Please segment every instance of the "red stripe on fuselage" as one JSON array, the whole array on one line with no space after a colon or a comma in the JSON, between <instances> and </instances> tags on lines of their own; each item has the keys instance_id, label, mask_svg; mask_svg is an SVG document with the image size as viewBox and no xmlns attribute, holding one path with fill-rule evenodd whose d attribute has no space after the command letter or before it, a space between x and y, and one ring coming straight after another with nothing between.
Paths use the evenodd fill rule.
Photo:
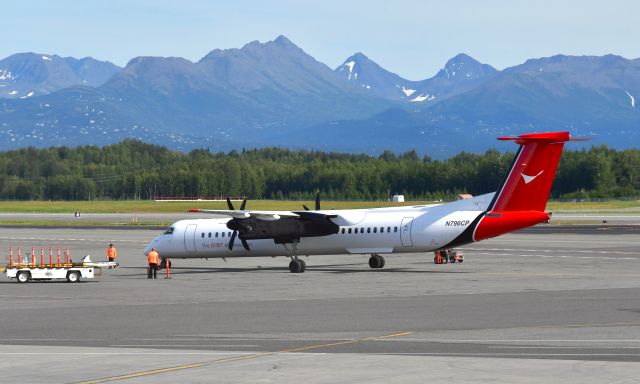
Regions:
<instances>
[{"instance_id":1,"label":"red stripe on fuselage","mask_svg":"<svg viewBox=\"0 0 640 384\"><path fill-rule=\"evenodd\" d=\"M481 219L474 231L473 240L478 241L490 238L507 233L535 225L543 222L547 222L550 218L548 213L536 211L490 211Z\"/></svg>"}]
</instances>

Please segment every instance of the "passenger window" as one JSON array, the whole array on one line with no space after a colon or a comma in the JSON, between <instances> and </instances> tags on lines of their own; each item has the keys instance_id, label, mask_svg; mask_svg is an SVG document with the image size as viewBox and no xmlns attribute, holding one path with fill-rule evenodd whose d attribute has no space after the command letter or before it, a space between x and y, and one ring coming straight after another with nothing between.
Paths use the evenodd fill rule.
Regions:
<instances>
[{"instance_id":1,"label":"passenger window","mask_svg":"<svg viewBox=\"0 0 640 384\"><path fill-rule=\"evenodd\" d=\"M397 233L398 229L398 228L396 225L394 228L394 233Z\"/></svg>"},{"instance_id":2,"label":"passenger window","mask_svg":"<svg viewBox=\"0 0 640 384\"><path fill-rule=\"evenodd\" d=\"M225 232L222 232L221 234L221 238L222 236L224 239L225 235Z\"/></svg>"},{"instance_id":3,"label":"passenger window","mask_svg":"<svg viewBox=\"0 0 640 384\"><path fill-rule=\"evenodd\" d=\"M205 237L205 233L202 233L201 236L203 239Z\"/></svg>"},{"instance_id":4,"label":"passenger window","mask_svg":"<svg viewBox=\"0 0 640 384\"><path fill-rule=\"evenodd\" d=\"M373 229L373 233L377 233L377 227L374 227Z\"/></svg>"},{"instance_id":5,"label":"passenger window","mask_svg":"<svg viewBox=\"0 0 640 384\"><path fill-rule=\"evenodd\" d=\"M367 228L367 233L371 233L371 228Z\"/></svg>"},{"instance_id":6,"label":"passenger window","mask_svg":"<svg viewBox=\"0 0 640 384\"><path fill-rule=\"evenodd\" d=\"M380 233L384 233L384 227L381 227L380 229Z\"/></svg>"},{"instance_id":7,"label":"passenger window","mask_svg":"<svg viewBox=\"0 0 640 384\"><path fill-rule=\"evenodd\" d=\"M218 232L215 232L215 238L218 238Z\"/></svg>"},{"instance_id":8,"label":"passenger window","mask_svg":"<svg viewBox=\"0 0 640 384\"><path fill-rule=\"evenodd\" d=\"M387 233L390 233L391 231L391 227L387 227Z\"/></svg>"},{"instance_id":9,"label":"passenger window","mask_svg":"<svg viewBox=\"0 0 640 384\"><path fill-rule=\"evenodd\" d=\"M352 233L352 229L350 227L348 230L348 234L351 234Z\"/></svg>"},{"instance_id":10,"label":"passenger window","mask_svg":"<svg viewBox=\"0 0 640 384\"><path fill-rule=\"evenodd\" d=\"M344 234L345 234L345 228L342 228L341 233Z\"/></svg>"},{"instance_id":11,"label":"passenger window","mask_svg":"<svg viewBox=\"0 0 640 384\"><path fill-rule=\"evenodd\" d=\"M212 233L210 231L208 234L208 238L211 238L212 237Z\"/></svg>"}]
</instances>

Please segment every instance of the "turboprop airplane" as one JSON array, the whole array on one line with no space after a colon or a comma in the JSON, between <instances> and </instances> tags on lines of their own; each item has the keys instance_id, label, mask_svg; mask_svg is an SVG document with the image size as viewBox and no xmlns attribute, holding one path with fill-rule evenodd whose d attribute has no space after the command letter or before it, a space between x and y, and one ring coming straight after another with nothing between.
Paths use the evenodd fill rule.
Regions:
<instances>
[{"instance_id":1,"label":"turboprop airplane","mask_svg":"<svg viewBox=\"0 0 640 384\"><path fill-rule=\"evenodd\" d=\"M289 270L293 273L303 273L307 264L299 256L339 254L370 254L369 264L370 268L382 268L385 264L384 255L438 251L476 242L549 221L552 214L544 212L564 144L571 139L568 132L549 132L497 138L500 140L510 140L520 145L506 178L497 192L443 204L369 209L321 210L319 196L314 210L288 211L260 211L246 210L246 199L237 211L228 199L228 210L191 210L212 214L214 218L181 220L173 224L161 235L152 240L145 250L145 254L153 248L165 259L250 257L255 256L289 256Z\"/></svg>"}]
</instances>

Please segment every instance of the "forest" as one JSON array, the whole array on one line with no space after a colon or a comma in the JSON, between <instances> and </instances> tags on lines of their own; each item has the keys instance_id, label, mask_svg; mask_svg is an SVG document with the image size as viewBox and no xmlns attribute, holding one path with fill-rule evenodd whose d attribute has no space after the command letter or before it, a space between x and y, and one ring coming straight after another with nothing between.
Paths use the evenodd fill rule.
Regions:
<instances>
[{"instance_id":1,"label":"forest","mask_svg":"<svg viewBox=\"0 0 640 384\"><path fill-rule=\"evenodd\" d=\"M0 198L10 200L44 200L151 199L159 197L189 197L246 196L252 199L309 199L319 190L325 199L346 200L387 200L390 194L404 194L407 199L436 200L449 200L459 193L480 194L495 191L502 181L513 159L514 154L489 150L483 154L461 153L445 160L433 160L427 156L421 157L414 151L398 154L387 151L379 156L270 148L214 153L204 148L185 153L134 140L126 140L120 143L106 146L56 147L42 149L28 148L0 152ZM640 196L640 149L618 151L604 146L594 146L589 149L564 151L552 192L552 198L580 199Z\"/></svg>"}]
</instances>

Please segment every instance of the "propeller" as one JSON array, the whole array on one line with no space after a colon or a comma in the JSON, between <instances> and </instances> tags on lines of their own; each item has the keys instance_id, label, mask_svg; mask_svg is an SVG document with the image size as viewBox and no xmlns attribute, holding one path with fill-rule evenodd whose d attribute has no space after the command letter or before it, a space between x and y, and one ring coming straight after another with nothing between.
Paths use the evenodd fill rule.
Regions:
<instances>
[{"instance_id":1,"label":"propeller","mask_svg":"<svg viewBox=\"0 0 640 384\"><path fill-rule=\"evenodd\" d=\"M316 194L315 199L315 210L319 210L321 209L320 200L320 194L319 190ZM311 210L304 204L302 205L305 210L307 211Z\"/></svg>"},{"instance_id":2,"label":"propeller","mask_svg":"<svg viewBox=\"0 0 640 384\"><path fill-rule=\"evenodd\" d=\"M238 230L234 230L229 241L228 250L232 251L236 237L240 237L238 235ZM241 242L246 251L250 251L250 249L249 245L247 241L241 237L240 238ZM235 209L229 197L228 196L226 200L229 210L235 210ZM244 198L241 204L240 209L241 211L245 210L246 205L247 201L247 198Z\"/></svg>"}]
</instances>

